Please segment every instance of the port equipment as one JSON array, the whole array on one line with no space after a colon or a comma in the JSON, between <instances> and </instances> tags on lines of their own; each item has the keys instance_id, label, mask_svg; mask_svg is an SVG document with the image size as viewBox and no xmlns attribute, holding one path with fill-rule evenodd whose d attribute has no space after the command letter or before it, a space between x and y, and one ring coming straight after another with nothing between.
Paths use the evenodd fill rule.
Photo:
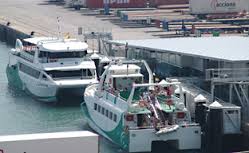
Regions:
<instances>
[{"instance_id":1,"label":"port equipment","mask_svg":"<svg viewBox=\"0 0 249 153\"><path fill-rule=\"evenodd\" d=\"M91 40L96 41L93 43L97 42L97 47L99 52L105 55L107 55L106 50L107 52L107 47L105 42L111 40L112 40L112 29L110 28L86 28L78 27L78 35L83 35L85 43L86 42L89 40ZM95 47L92 48L95 49Z\"/></svg>"},{"instance_id":2,"label":"port equipment","mask_svg":"<svg viewBox=\"0 0 249 153\"><path fill-rule=\"evenodd\" d=\"M211 81L211 94L213 98L215 95L215 87L219 85L229 85L229 102L232 103L233 99L237 98L236 101L238 101L242 108L243 117L242 120L246 122L249 118L249 97L248 93L249 81L249 68L220 68L216 69L207 69L206 72L206 79L207 81Z\"/></svg>"}]
</instances>

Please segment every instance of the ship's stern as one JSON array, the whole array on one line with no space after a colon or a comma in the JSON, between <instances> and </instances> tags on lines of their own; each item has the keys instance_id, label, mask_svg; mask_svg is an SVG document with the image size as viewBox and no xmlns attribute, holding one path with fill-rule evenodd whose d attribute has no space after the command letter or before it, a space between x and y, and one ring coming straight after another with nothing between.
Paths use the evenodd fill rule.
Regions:
<instances>
[{"instance_id":1,"label":"ship's stern","mask_svg":"<svg viewBox=\"0 0 249 153\"><path fill-rule=\"evenodd\" d=\"M199 150L201 147L201 130L200 126L180 126L177 130L166 133L160 134L156 134L156 133L155 129L143 129L129 130L129 152L151 152L153 147L153 144L155 144L158 142L164 142L169 145L179 150Z\"/></svg>"}]
</instances>

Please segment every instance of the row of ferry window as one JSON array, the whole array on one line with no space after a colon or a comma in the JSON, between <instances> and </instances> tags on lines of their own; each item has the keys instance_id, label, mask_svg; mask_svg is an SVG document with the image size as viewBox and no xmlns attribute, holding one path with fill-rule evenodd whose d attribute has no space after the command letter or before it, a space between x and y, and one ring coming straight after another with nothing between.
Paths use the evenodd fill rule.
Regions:
<instances>
[{"instance_id":1,"label":"row of ferry window","mask_svg":"<svg viewBox=\"0 0 249 153\"><path fill-rule=\"evenodd\" d=\"M39 78L40 74L40 72L28 66L21 63L20 63L19 67L20 71L21 71L35 78Z\"/></svg>"},{"instance_id":2,"label":"row of ferry window","mask_svg":"<svg viewBox=\"0 0 249 153\"><path fill-rule=\"evenodd\" d=\"M47 57L48 58L82 58L86 56L86 51L79 51L63 52L58 52L54 53L52 52L48 52L40 51L39 54L39 58ZM33 56L35 55L35 50L25 50L25 52Z\"/></svg>"},{"instance_id":3,"label":"row of ferry window","mask_svg":"<svg viewBox=\"0 0 249 153\"><path fill-rule=\"evenodd\" d=\"M85 51L78 51L62 52L48 52L40 51L39 54L39 58L44 58L42 57L51 58L81 58L85 57L87 52Z\"/></svg>"},{"instance_id":4,"label":"row of ferry window","mask_svg":"<svg viewBox=\"0 0 249 153\"><path fill-rule=\"evenodd\" d=\"M61 71L47 71L48 75L52 75L50 76L54 78L71 77L81 77L79 76L86 78L92 78L94 76L89 69L80 69L82 70L68 71L65 72ZM21 63L20 63L19 67L20 71L21 71L33 77L38 79L40 75L40 72L34 69L29 66L25 65ZM42 75L43 79L46 79L46 76Z\"/></svg>"},{"instance_id":5,"label":"row of ferry window","mask_svg":"<svg viewBox=\"0 0 249 153\"><path fill-rule=\"evenodd\" d=\"M103 115L104 115L111 120L114 120L112 121L117 122L117 115L114 113L110 111L99 105L95 103L94 104L94 110L102 114Z\"/></svg>"}]
</instances>

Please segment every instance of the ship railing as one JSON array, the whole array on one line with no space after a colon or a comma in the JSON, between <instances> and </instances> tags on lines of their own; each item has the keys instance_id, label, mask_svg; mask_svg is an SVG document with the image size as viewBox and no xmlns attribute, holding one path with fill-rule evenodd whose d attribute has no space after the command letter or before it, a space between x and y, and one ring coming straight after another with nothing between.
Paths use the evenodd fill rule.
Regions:
<instances>
[{"instance_id":1,"label":"ship railing","mask_svg":"<svg viewBox=\"0 0 249 153\"><path fill-rule=\"evenodd\" d=\"M34 59L34 56L26 54L21 54L20 57L32 63L33 63Z\"/></svg>"},{"instance_id":2,"label":"ship railing","mask_svg":"<svg viewBox=\"0 0 249 153\"><path fill-rule=\"evenodd\" d=\"M133 127L129 127L129 130L136 130L147 129L151 129L155 128L151 125L149 126L139 126Z\"/></svg>"},{"instance_id":3,"label":"ship railing","mask_svg":"<svg viewBox=\"0 0 249 153\"><path fill-rule=\"evenodd\" d=\"M94 79L94 76L71 76L67 77L53 77L53 80L57 81L56 80L58 81L59 80L64 80L77 79Z\"/></svg>"},{"instance_id":4,"label":"ship railing","mask_svg":"<svg viewBox=\"0 0 249 153\"><path fill-rule=\"evenodd\" d=\"M162 97L160 95L158 96L157 97L158 101L161 103L166 101L169 100L176 101L180 99L174 95ZM162 95L163 95L163 94L162 93Z\"/></svg>"},{"instance_id":5,"label":"ship railing","mask_svg":"<svg viewBox=\"0 0 249 153\"><path fill-rule=\"evenodd\" d=\"M133 87L129 96L128 100L127 100L129 104L132 104L133 103L133 99L135 91L136 88L143 87L147 87L149 89L154 89L155 86L163 86L161 87L165 86L178 85L180 89L180 96L179 100L180 98L183 102L183 94L181 84L180 82L167 82L165 83L149 83L137 84L133 84Z\"/></svg>"},{"instance_id":6,"label":"ship railing","mask_svg":"<svg viewBox=\"0 0 249 153\"><path fill-rule=\"evenodd\" d=\"M220 69L207 69L206 72L206 79L207 81L222 82L230 82L245 81L249 81L249 68L224 68Z\"/></svg>"}]
</instances>

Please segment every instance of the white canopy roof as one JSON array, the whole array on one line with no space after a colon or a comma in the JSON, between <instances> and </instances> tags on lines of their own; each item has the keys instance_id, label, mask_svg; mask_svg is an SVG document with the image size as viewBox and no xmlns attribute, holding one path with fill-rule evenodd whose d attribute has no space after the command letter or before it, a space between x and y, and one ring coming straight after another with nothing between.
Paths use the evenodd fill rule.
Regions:
<instances>
[{"instance_id":1,"label":"white canopy roof","mask_svg":"<svg viewBox=\"0 0 249 153\"><path fill-rule=\"evenodd\" d=\"M32 44L36 45L40 42L52 41L59 40L58 38L54 37L34 37L32 38L28 38L23 40L26 42L28 42Z\"/></svg>"},{"instance_id":2,"label":"white canopy roof","mask_svg":"<svg viewBox=\"0 0 249 153\"><path fill-rule=\"evenodd\" d=\"M93 61L84 61L79 64L67 63L66 62L62 65L61 65L58 63L49 63L43 64L43 67L45 71L57 70L61 70L68 71L72 70L87 69L96 69L95 65Z\"/></svg>"},{"instance_id":3,"label":"white canopy roof","mask_svg":"<svg viewBox=\"0 0 249 153\"><path fill-rule=\"evenodd\" d=\"M62 52L73 51L86 51L86 50L88 47L88 45L84 42L79 41L75 39L63 39L48 37L37 37L33 38L29 38L24 40L25 41L33 44L38 46L40 51L54 52L58 51Z\"/></svg>"},{"instance_id":4,"label":"white canopy roof","mask_svg":"<svg viewBox=\"0 0 249 153\"><path fill-rule=\"evenodd\" d=\"M133 40L115 40L109 42L114 44L125 45L127 42L129 47L140 48L147 49L152 51L156 51L173 53L181 55L193 56L207 59L211 59L231 61L249 61L249 37L229 36L222 37L200 37L196 38L192 37L184 38L178 38L156 39Z\"/></svg>"},{"instance_id":5,"label":"white canopy roof","mask_svg":"<svg viewBox=\"0 0 249 153\"><path fill-rule=\"evenodd\" d=\"M112 66L108 69L111 70L126 70L128 68L129 70L134 69L132 70L138 69L142 69L140 67L134 64L128 64L128 66L127 68L127 64L124 64L120 65L110 65ZM109 66L105 66L105 70L107 67Z\"/></svg>"},{"instance_id":6,"label":"white canopy roof","mask_svg":"<svg viewBox=\"0 0 249 153\"><path fill-rule=\"evenodd\" d=\"M122 78L129 77L127 78L134 77L142 77L144 76L140 73L136 73L138 74L129 74L115 75L111 75L111 77L116 78Z\"/></svg>"}]
</instances>

